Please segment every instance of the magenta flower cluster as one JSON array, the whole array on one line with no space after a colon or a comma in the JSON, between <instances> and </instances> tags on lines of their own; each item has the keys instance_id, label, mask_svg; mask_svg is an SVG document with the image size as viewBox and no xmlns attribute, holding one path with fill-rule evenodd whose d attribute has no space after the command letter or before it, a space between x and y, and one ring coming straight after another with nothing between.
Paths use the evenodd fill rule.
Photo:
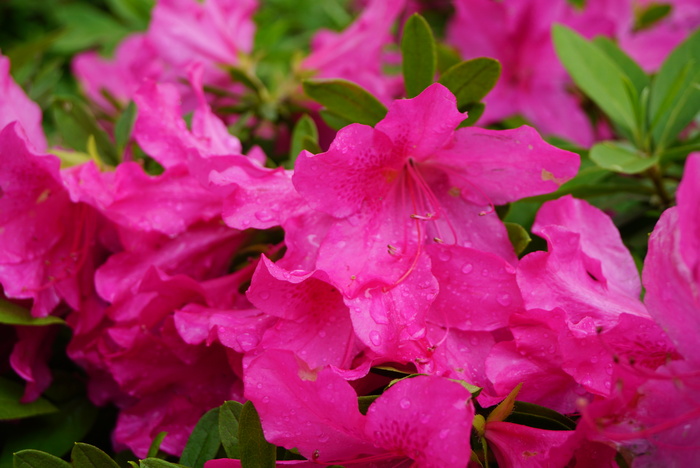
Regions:
<instances>
[{"instance_id":1,"label":"magenta flower cluster","mask_svg":"<svg viewBox=\"0 0 700 468\"><path fill-rule=\"evenodd\" d=\"M547 241L547 249L518 257L495 207L554 191L578 173L580 156L546 143L535 128L493 130L459 125L466 118L449 89L434 83L413 99L397 99L403 84L381 67L395 59L385 49L392 23L409 7L405 2L371 1L357 21L343 33L320 33L300 67L319 76L354 79L389 105L387 116L374 126L351 124L336 132L325 152L299 154L293 170L265 167L266 155L257 147L246 152L211 108L204 86L234 86L219 64L236 65L252 48L254 0L160 0L147 32L125 39L110 62L90 52L78 57L73 66L86 94L107 112L111 109L103 90L122 103L133 99L139 111L131 138L164 170L155 176L130 157L112 168L92 160L71 166L52 153L41 127L41 111L10 78L8 59L0 57L0 282L5 299L29 306L34 317L62 316L73 331L67 355L87 372L90 397L95 404L115 403L120 410L113 442L143 457L157 433L168 432L161 449L177 455L201 414L227 400L253 401L269 443L296 450L310 461L280 464L371 466L464 466L471 457L470 437L477 431L487 442L500 466L613 466L617 452L630 453L638 466L690 466L700 454L700 238L700 154L689 156L675 206L665 211L651 235L642 275L608 215L585 201L568 196L543 204L531 231ZM488 99L484 125L521 112L544 134L564 136L586 146L610 129L590 126L553 51L547 25L562 21L589 35L605 33L641 57L648 41L668 52L679 40L681 17L671 17L648 37L630 27L631 2L591 0L582 12L562 2L459 0L447 37L466 57L488 55L503 61L504 76ZM51 382L47 361L56 327L19 327L9 362L26 383L25 402L37 398ZM517 388L517 399L580 417L575 430L543 430L497 419L478 424L475 409L499 404ZM394 383L362 413L357 398L390 382L369 370L380 366L422 375ZM695 2L677 0L679 15L699 12ZM212 460L206 468L239 467L235 460ZM652 70L660 61L652 56L645 65ZM477 397L463 383L482 388Z\"/></svg>"}]
</instances>

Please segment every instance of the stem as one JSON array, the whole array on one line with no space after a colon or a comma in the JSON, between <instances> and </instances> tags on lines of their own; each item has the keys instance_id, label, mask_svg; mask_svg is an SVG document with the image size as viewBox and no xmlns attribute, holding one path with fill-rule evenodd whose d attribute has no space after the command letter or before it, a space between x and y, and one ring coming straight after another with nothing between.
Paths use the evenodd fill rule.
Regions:
<instances>
[{"instance_id":1,"label":"stem","mask_svg":"<svg viewBox=\"0 0 700 468\"><path fill-rule=\"evenodd\" d=\"M670 207L673 203L673 198L670 196L663 183L663 178L658 164L648 169L647 174L653 183L657 193L661 200L664 208Z\"/></svg>"}]
</instances>

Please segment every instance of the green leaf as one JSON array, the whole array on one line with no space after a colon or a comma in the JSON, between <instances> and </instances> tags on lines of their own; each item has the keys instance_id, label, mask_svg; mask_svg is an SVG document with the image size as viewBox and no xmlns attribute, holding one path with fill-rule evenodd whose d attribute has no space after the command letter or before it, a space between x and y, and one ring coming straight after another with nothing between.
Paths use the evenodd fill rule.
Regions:
<instances>
[{"instance_id":1,"label":"green leaf","mask_svg":"<svg viewBox=\"0 0 700 468\"><path fill-rule=\"evenodd\" d=\"M514 408L516 398L523 384L519 383L509 394L502 402L497 405L495 409L490 412L486 420L486 423L497 421L504 421L512 412Z\"/></svg>"},{"instance_id":2,"label":"green leaf","mask_svg":"<svg viewBox=\"0 0 700 468\"><path fill-rule=\"evenodd\" d=\"M386 107L371 94L357 84L341 79L314 79L303 81L303 89L308 96L323 105L331 112L352 122L373 126L385 117L387 111Z\"/></svg>"},{"instance_id":3,"label":"green leaf","mask_svg":"<svg viewBox=\"0 0 700 468\"><path fill-rule=\"evenodd\" d=\"M130 101L126 108L120 116L115 125L114 134L118 153L122 154L131 137L131 136L137 115L137 109L134 101Z\"/></svg>"},{"instance_id":4,"label":"green leaf","mask_svg":"<svg viewBox=\"0 0 700 468\"><path fill-rule=\"evenodd\" d=\"M65 29L65 33L56 40L53 49L59 53L70 54L95 46L110 50L114 48L118 42L131 31L108 14L86 2L76 2L62 5L54 10L56 18Z\"/></svg>"},{"instance_id":5,"label":"green leaf","mask_svg":"<svg viewBox=\"0 0 700 468\"><path fill-rule=\"evenodd\" d=\"M650 83L650 78L639 65L616 44L609 38L602 36L597 36L592 42L609 57L615 63L631 82L640 96L642 92Z\"/></svg>"},{"instance_id":6,"label":"green leaf","mask_svg":"<svg viewBox=\"0 0 700 468\"><path fill-rule=\"evenodd\" d=\"M147 457L157 457L161 445L163 441L167 435L167 432L160 432L153 440L150 445L147 453Z\"/></svg>"},{"instance_id":7,"label":"green leaf","mask_svg":"<svg viewBox=\"0 0 700 468\"><path fill-rule=\"evenodd\" d=\"M668 15L671 11L672 7L670 4L660 3L651 3L644 9L639 12L635 20L634 30L639 31L650 27Z\"/></svg>"},{"instance_id":8,"label":"green leaf","mask_svg":"<svg viewBox=\"0 0 700 468\"><path fill-rule=\"evenodd\" d=\"M325 123L334 130L338 130L351 124L354 122L339 115L326 109L320 109L319 114Z\"/></svg>"},{"instance_id":9,"label":"green leaf","mask_svg":"<svg viewBox=\"0 0 700 468\"><path fill-rule=\"evenodd\" d=\"M113 12L128 24L137 29L146 29L150 19L150 13L155 3L153 0L107 0L110 10Z\"/></svg>"},{"instance_id":10,"label":"green leaf","mask_svg":"<svg viewBox=\"0 0 700 468\"><path fill-rule=\"evenodd\" d=\"M252 403L249 401L244 404L240 416L239 425L239 432L241 463L242 468L274 468L276 465L276 448L265 439L258 414Z\"/></svg>"},{"instance_id":11,"label":"green leaf","mask_svg":"<svg viewBox=\"0 0 700 468\"><path fill-rule=\"evenodd\" d=\"M506 421L514 423L547 430L575 430L576 424L573 420L553 410L535 404L516 401L513 410L506 420Z\"/></svg>"},{"instance_id":12,"label":"green leaf","mask_svg":"<svg viewBox=\"0 0 700 468\"><path fill-rule=\"evenodd\" d=\"M433 82L437 67L437 55L435 39L428 23L421 15L415 13L405 23L401 42L402 58L402 68L407 98L412 98L418 95Z\"/></svg>"},{"instance_id":13,"label":"green leaf","mask_svg":"<svg viewBox=\"0 0 700 468\"><path fill-rule=\"evenodd\" d=\"M504 222L505 226L507 230L509 239L513 246L517 255L519 255L522 253L532 240L527 231L524 227L519 224L510 222Z\"/></svg>"},{"instance_id":14,"label":"green leaf","mask_svg":"<svg viewBox=\"0 0 700 468\"><path fill-rule=\"evenodd\" d=\"M221 445L221 441L219 433L219 408L217 407L204 414L195 427L190 436L180 458L180 464L195 468L202 468L205 462L215 457Z\"/></svg>"},{"instance_id":15,"label":"green leaf","mask_svg":"<svg viewBox=\"0 0 700 468\"><path fill-rule=\"evenodd\" d=\"M361 414L366 415L370 405L380 396L378 395L370 395L366 396L358 396L358 407Z\"/></svg>"},{"instance_id":16,"label":"green leaf","mask_svg":"<svg viewBox=\"0 0 700 468\"><path fill-rule=\"evenodd\" d=\"M236 401L226 401L220 408L218 425L221 442L228 457L236 459L240 459L239 440L239 421L243 405Z\"/></svg>"},{"instance_id":17,"label":"green leaf","mask_svg":"<svg viewBox=\"0 0 700 468\"><path fill-rule=\"evenodd\" d=\"M184 465L170 462L157 458L150 458L150 457L139 461L139 466L142 468L188 468Z\"/></svg>"},{"instance_id":18,"label":"green leaf","mask_svg":"<svg viewBox=\"0 0 700 468\"><path fill-rule=\"evenodd\" d=\"M32 316L29 310L3 299L0 299L0 323L10 325L33 326L42 326L56 324L64 324L65 322L60 317L51 316L36 318Z\"/></svg>"},{"instance_id":19,"label":"green leaf","mask_svg":"<svg viewBox=\"0 0 700 468\"><path fill-rule=\"evenodd\" d=\"M658 158L645 157L632 147L618 142L610 141L604 141L593 146L590 151L590 159L595 162L598 166L611 171L627 174L634 174L642 172L648 169L658 162Z\"/></svg>"},{"instance_id":20,"label":"green leaf","mask_svg":"<svg viewBox=\"0 0 700 468\"><path fill-rule=\"evenodd\" d=\"M73 468L119 468L119 465L107 454L98 448L92 445L76 442L71 453L71 457Z\"/></svg>"},{"instance_id":21,"label":"green leaf","mask_svg":"<svg viewBox=\"0 0 700 468\"><path fill-rule=\"evenodd\" d=\"M13 465L14 468L71 468L71 465L67 462L53 455L38 450L29 449L25 450L22 450L14 454Z\"/></svg>"},{"instance_id":22,"label":"green leaf","mask_svg":"<svg viewBox=\"0 0 700 468\"><path fill-rule=\"evenodd\" d=\"M700 110L700 28L672 51L666 59L659 70L651 86L650 106L651 130L652 137L657 147L661 150L676 138L678 134L693 120Z\"/></svg>"},{"instance_id":23,"label":"green leaf","mask_svg":"<svg viewBox=\"0 0 700 468\"><path fill-rule=\"evenodd\" d=\"M586 93L606 114L611 120L630 132L639 133L635 126L635 113L634 104L639 96L629 95L635 91L634 86L621 69L605 52L569 28L558 24L553 26L553 37L556 53L578 87Z\"/></svg>"},{"instance_id":24,"label":"green leaf","mask_svg":"<svg viewBox=\"0 0 700 468\"><path fill-rule=\"evenodd\" d=\"M290 168L292 168L294 162L301 151L305 149L314 153L320 152L320 148L318 144L318 130L314 121L308 114L304 114L297 122L293 130L291 145L289 156L291 165Z\"/></svg>"},{"instance_id":25,"label":"green leaf","mask_svg":"<svg viewBox=\"0 0 700 468\"><path fill-rule=\"evenodd\" d=\"M58 410L54 405L44 398L40 398L30 403L21 403L20 400L24 392L24 387L20 384L4 378L0 377L0 420L11 420L20 419L57 412Z\"/></svg>"},{"instance_id":26,"label":"green leaf","mask_svg":"<svg viewBox=\"0 0 700 468\"><path fill-rule=\"evenodd\" d=\"M52 108L56 125L66 145L83 152L88 152L88 143L91 136L95 139L95 144L98 152L104 163L115 167L119 162L115 148L106 132L100 127L95 118L84 103L74 97L69 96L55 97Z\"/></svg>"},{"instance_id":27,"label":"green leaf","mask_svg":"<svg viewBox=\"0 0 700 468\"><path fill-rule=\"evenodd\" d=\"M58 412L23 420L6 439L0 455L0 466L11 462L13 453L23 449L31 448L44 451L59 457L63 456L71 450L75 441L80 440L90 431L97 415L97 409L86 399L82 397L72 400L60 406Z\"/></svg>"},{"instance_id":28,"label":"green leaf","mask_svg":"<svg viewBox=\"0 0 700 468\"><path fill-rule=\"evenodd\" d=\"M466 127L475 125L478 120L483 114L485 110L485 106L482 102L477 102L466 105L462 110L468 113L468 117L463 121L459 124L458 128Z\"/></svg>"},{"instance_id":29,"label":"green leaf","mask_svg":"<svg viewBox=\"0 0 700 468\"><path fill-rule=\"evenodd\" d=\"M460 54L455 48L446 44L439 42L436 47L437 55L437 72L441 75L450 68L462 61Z\"/></svg>"},{"instance_id":30,"label":"green leaf","mask_svg":"<svg viewBox=\"0 0 700 468\"><path fill-rule=\"evenodd\" d=\"M439 82L445 86L456 96L458 108L462 111L466 105L478 102L486 96L493 88L498 80L501 72L501 64L496 60L491 58L481 57L459 63L450 68L440 77Z\"/></svg>"}]
</instances>

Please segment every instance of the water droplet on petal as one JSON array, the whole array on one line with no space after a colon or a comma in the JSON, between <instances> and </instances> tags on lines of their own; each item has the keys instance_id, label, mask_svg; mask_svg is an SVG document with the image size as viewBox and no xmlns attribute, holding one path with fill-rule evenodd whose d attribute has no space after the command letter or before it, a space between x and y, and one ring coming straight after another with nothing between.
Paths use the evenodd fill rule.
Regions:
<instances>
[{"instance_id":1,"label":"water droplet on petal","mask_svg":"<svg viewBox=\"0 0 700 468\"><path fill-rule=\"evenodd\" d=\"M402 399L401 399L399 404L402 409L408 409L411 405L410 399L404 398Z\"/></svg>"},{"instance_id":2,"label":"water droplet on petal","mask_svg":"<svg viewBox=\"0 0 700 468\"><path fill-rule=\"evenodd\" d=\"M269 299L270 295L269 292L265 291L264 291L259 294L260 299L265 300Z\"/></svg>"},{"instance_id":3,"label":"water droplet on petal","mask_svg":"<svg viewBox=\"0 0 700 468\"><path fill-rule=\"evenodd\" d=\"M462 270L461 268L462 273L467 274L471 273L473 269L473 265L469 263L467 263L463 265Z\"/></svg>"},{"instance_id":4,"label":"water droplet on petal","mask_svg":"<svg viewBox=\"0 0 700 468\"><path fill-rule=\"evenodd\" d=\"M370 340L375 346L379 346L381 343L381 337L379 332L377 331L373 331L369 333Z\"/></svg>"},{"instance_id":5,"label":"water droplet on petal","mask_svg":"<svg viewBox=\"0 0 700 468\"><path fill-rule=\"evenodd\" d=\"M440 431L438 435L440 439L446 439L449 434L450 430L451 429L444 429Z\"/></svg>"},{"instance_id":6,"label":"water droplet on petal","mask_svg":"<svg viewBox=\"0 0 700 468\"><path fill-rule=\"evenodd\" d=\"M507 294L502 294L497 297L497 302L501 305L505 307L505 306L509 306L512 302L510 296Z\"/></svg>"},{"instance_id":7,"label":"water droplet on petal","mask_svg":"<svg viewBox=\"0 0 700 468\"><path fill-rule=\"evenodd\" d=\"M326 434L321 434L318 439L320 443L324 443L328 441L331 438Z\"/></svg>"},{"instance_id":8,"label":"water droplet on petal","mask_svg":"<svg viewBox=\"0 0 700 468\"><path fill-rule=\"evenodd\" d=\"M326 337L327 334L326 331L322 330L320 331L319 331L318 335L321 339L322 338Z\"/></svg>"},{"instance_id":9,"label":"water droplet on petal","mask_svg":"<svg viewBox=\"0 0 700 468\"><path fill-rule=\"evenodd\" d=\"M483 277L489 276L489 270L487 269L482 269L481 273Z\"/></svg>"},{"instance_id":10,"label":"water droplet on petal","mask_svg":"<svg viewBox=\"0 0 700 468\"><path fill-rule=\"evenodd\" d=\"M263 210L256 213L255 214L256 218L261 221L264 222L269 221L271 220L273 216L270 212L266 210Z\"/></svg>"},{"instance_id":11,"label":"water droplet on petal","mask_svg":"<svg viewBox=\"0 0 700 468\"><path fill-rule=\"evenodd\" d=\"M451 257L451 253L450 252L442 249L438 255L439 260L444 261L444 262L449 261Z\"/></svg>"},{"instance_id":12,"label":"water droplet on petal","mask_svg":"<svg viewBox=\"0 0 700 468\"><path fill-rule=\"evenodd\" d=\"M268 396L264 396L262 399L262 402L265 403L269 403L270 399Z\"/></svg>"}]
</instances>

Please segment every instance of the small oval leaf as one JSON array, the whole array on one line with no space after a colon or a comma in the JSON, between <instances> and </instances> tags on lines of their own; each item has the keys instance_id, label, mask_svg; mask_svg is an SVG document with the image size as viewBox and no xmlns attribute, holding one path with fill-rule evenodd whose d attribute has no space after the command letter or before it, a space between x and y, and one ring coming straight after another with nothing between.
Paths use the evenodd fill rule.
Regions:
<instances>
[{"instance_id":1,"label":"small oval leaf","mask_svg":"<svg viewBox=\"0 0 700 468\"><path fill-rule=\"evenodd\" d=\"M73 468L120 468L118 464L108 455L97 447L88 444L76 442L71 453L71 457Z\"/></svg>"},{"instance_id":2,"label":"small oval leaf","mask_svg":"<svg viewBox=\"0 0 700 468\"><path fill-rule=\"evenodd\" d=\"M349 81L340 79L313 79L303 81L303 89L308 96L323 105L331 112L352 122L373 126L385 117L387 109L380 101L367 91L358 85Z\"/></svg>"},{"instance_id":3,"label":"small oval leaf","mask_svg":"<svg viewBox=\"0 0 700 468\"><path fill-rule=\"evenodd\" d=\"M258 413L252 403L248 401L243 406L240 417L239 436L240 443L241 465L244 468L274 468L276 465L276 448L265 439Z\"/></svg>"},{"instance_id":4,"label":"small oval leaf","mask_svg":"<svg viewBox=\"0 0 700 468\"><path fill-rule=\"evenodd\" d=\"M194 468L202 468L205 462L215 457L221 445L221 441L219 433L219 408L218 407L209 411L202 416L193 430L183 451L179 463Z\"/></svg>"},{"instance_id":5,"label":"small oval leaf","mask_svg":"<svg viewBox=\"0 0 700 468\"><path fill-rule=\"evenodd\" d=\"M14 454L13 463L13 468L68 468L72 467L69 463L53 455L38 450L29 449L25 450L22 450Z\"/></svg>"},{"instance_id":6,"label":"small oval leaf","mask_svg":"<svg viewBox=\"0 0 700 468\"><path fill-rule=\"evenodd\" d=\"M615 172L629 174L634 174L642 172L648 169L658 162L658 158L648 157L644 157L632 147L623 145L617 142L611 141L607 141L596 144L590 149L590 159L602 168Z\"/></svg>"},{"instance_id":7,"label":"small oval leaf","mask_svg":"<svg viewBox=\"0 0 700 468\"><path fill-rule=\"evenodd\" d=\"M437 53L435 40L430 26L422 16L416 13L407 20L404 26L401 44L402 56L402 68L407 98L412 98L418 95L433 82L437 66Z\"/></svg>"},{"instance_id":8,"label":"small oval leaf","mask_svg":"<svg viewBox=\"0 0 700 468\"><path fill-rule=\"evenodd\" d=\"M450 68L440 77L439 82L445 86L454 94L457 99L458 108L462 109L464 106L481 101L493 88L498 80L501 72L501 64L496 60L491 58L481 57L459 63Z\"/></svg>"}]
</instances>

